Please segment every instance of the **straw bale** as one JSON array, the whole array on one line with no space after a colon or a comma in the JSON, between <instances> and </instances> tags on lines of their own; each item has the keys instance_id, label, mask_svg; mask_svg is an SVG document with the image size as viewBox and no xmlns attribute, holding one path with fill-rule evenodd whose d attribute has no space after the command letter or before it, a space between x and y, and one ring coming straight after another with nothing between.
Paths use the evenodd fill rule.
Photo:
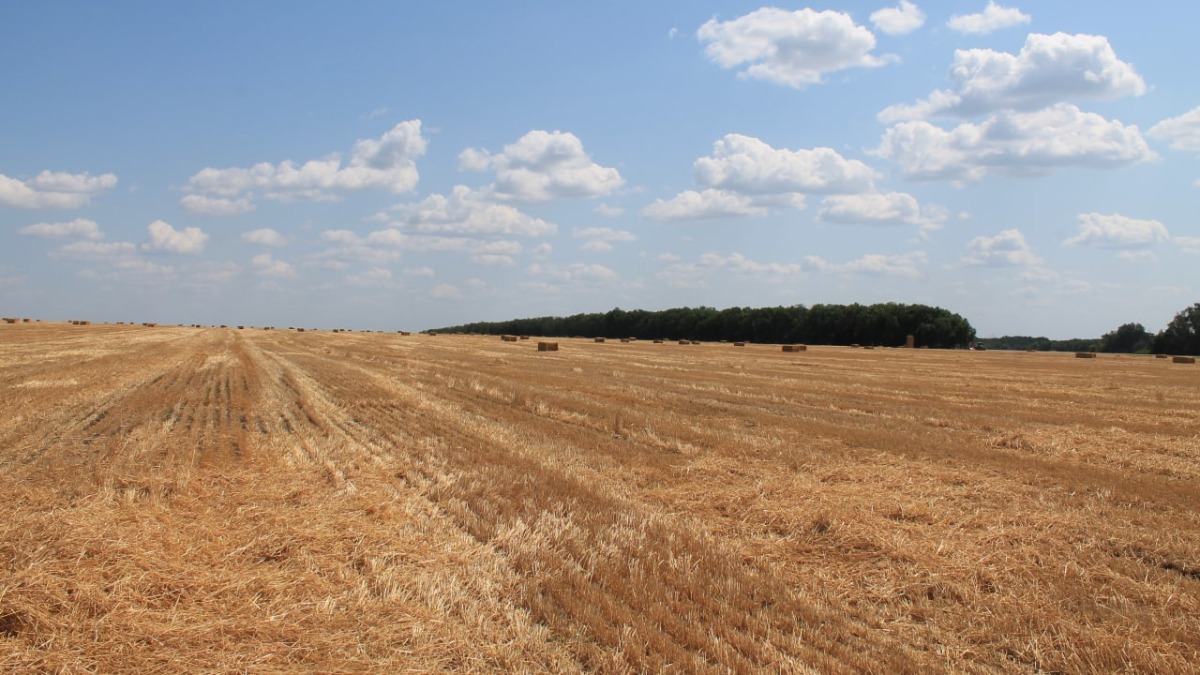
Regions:
<instances>
[{"instance_id":1,"label":"straw bale","mask_svg":"<svg viewBox=\"0 0 1200 675\"><path fill-rule=\"evenodd\" d=\"M807 350L807 346L802 344L797 345L782 345L782 351L787 352L799 352Z\"/></svg>"},{"instance_id":2,"label":"straw bale","mask_svg":"<svg viewBox=\"0 0 1200 675\"><path fill-rule=\"evenodd\" d=\"M539 341L537 345L539 351L558 351L558 342L553 342Z\"/></svg>"},{"instance_id":3,"label":"straw bale","mask_svg":"<svg viewBox=\"0 0 1200 675\"><path fill-rule=\"evenodd\" d=\"M607 340L606 339L602 337L596 337L598 338L594 338L594 342L597 343L603 343Z\"/></svg>"},{"instance_id":4,"label":"straw bale","mask_svg":"<svg viewBox=\"0 0 1200 675\"><path fill-rule=\"evenodd\" d=\"M1186 364L1195 364L1195 357L1187 356L1174 356L1173 359L1173 363Z\"/></svg>"},{"instance_id":5,"label":"straw bale","mask_svg":"<svg viewBox=\"0 0 1200 675\"><path fill-rule=\"evenodd\" d=\"M17 323L17 319L5 317L3 320L4 322L9 324L13 324Z\"/></svg>"},{"instance_id":6,"label":"straw bale","mask_svg":"<svg viewBox=\"0 0 1200 675\"><path fill-rule=\"evenodd\" d=\"M1169 356L1165 354L1156 354L1155 357L1157 359L1165 359L1169 358Z\"/></svg>"},{"instance_id":7,"label":"straw bale","mask_svg":"<svg viewBox=\"0 0 1200 675\"><path fill-rule=\"evenodd\" d=\"M734 345L736 347L745 347L747 343L743 342L735 342Z\"/></svg>"},{"instance_id":8,"label":"straw bale","mask_svg":"<svg viewBox=\"0 0 1200 675\"><path fill-rule=\"evenodd\" d=\"M1096 352L1076 352L1075 355L1076 358L1082 358L1086 359L1091 358L1096 358Z\"/></svg>"},{"instance_id":9,"label":"straw bale","mask_svg":"<svg viewBox=\"0 0 1200 675\"><path fill-rule=\"evenodd\" d=\"M906 338L906 343L905 347L910 349L915 348L915 336L910 334Z\"/></svg>"}]
</instances>

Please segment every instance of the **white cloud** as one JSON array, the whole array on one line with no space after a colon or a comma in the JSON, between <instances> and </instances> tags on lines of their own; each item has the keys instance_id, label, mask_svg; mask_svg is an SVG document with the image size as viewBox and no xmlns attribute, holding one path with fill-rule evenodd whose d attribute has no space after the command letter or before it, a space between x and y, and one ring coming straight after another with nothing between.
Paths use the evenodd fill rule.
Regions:
<instances>
[{"instance_id":1,"label":"white cloud","mask_svg":"<svg viewBox=\"0 0 1200 675\"><path fill-rule=\"evenodd\" d=\"M601 203L594 208L593 211L598 214L607 217L619 217L624 215L625 209L603 203Z\"/></svg>"},{"instance_id":2,"label":"white cloud","mask_svg":"<svg viewBox=\"0 0 1200 675\"><path fill-rule=\"evenodd\" d=\"M1179 245L1182 252L1190 254L1200 254L1200 237L1190 236L1181 236L1173 239L1174 242Z\"/></svg>"},{"instance_id":3,"label":"white cloud","mask_svg":"<svg viewBox=\"0 0 1200 675\"><path fill-rule=\"evenodd\" d=\"M88 173L72 174L61 172L43 171L31 179L22 181L0 173L0 204L31 209L76 209L88 204L94 196L115 186L118 181L116 175L109 173L93 177Z\"/></svg>"},{"instance_id":4,"label":"white cloud","mask_svg":"<svg viewBox=\"0 0 1200 675\"><path fill-rule=\"evenodd\" d=\"M512 236L537 237L553 235L558 229L554 224L528 215L509 205L491 202L481 193L460 185L454 187L450 195L433 194L419 202L400 206L394 209L401 214L400 220L389 224L407 232L468 235L479 236Z\"/></svg>"},{"instance_id":5,"label":"white cloud","mask_svg":"<svg viewBox=\"0 0 1200 675\"><path fill-rule=\"evenodd\" d=\"M870 19L877 30L892 35L901 35L913 32L924 24L926 16L915 4L906 0L901 0L898 6L879 9L870 15Z\"/></svg>"},{"instance_id":6,"label":"white cloud","mask_svg":"<svg viewBox=\"0 0 1200 675\"><path fill-rule=\"evenodd\" d=\"M573 237L579 239L587 239L606 242L617 242L626 243L636 241L637 237L632 232L625 230L615 230L611 228L603 227L599 228L588 228L578 229L573 231Z\"/></svg>"},{"instance_id":7,"label":"white cloud","mask_svg":"<svg viewBox=\"0 0 1200 675\"><path fill-rule=\"evenodd\" d=\"M679 257L672 254L664 254L657 257L661 261L673 263L655 275L673 288L698 288L706 286L713 278L725 279L731 275L751 277L755 280L778 283L796 279L805 272L801 264L793 263L759 262L737 252L726 255L711 252L702 255L694 262L685 263L679 262Z\"/></svg>"},{"instance_id":8,"label":"white cloud","mask_svg":"<svg viewBox=\"0 0 1200 675\"><path fill-rule=\"evenodd\" d=\"M961 261L964 265L979 266L1016 266L1039 267L1045 262L1034 254L1024 237L1023 233L1016 229L1009 229L1001 232L994 237L980 236L973 239L967 244L967 254Z\"/></svg>"},{"instance_id":9,"label":"white cloud","mask_svg":"<svg viewBox=\"0 0 1200 675\"><path fill-rule=\"evenodd\" d=\"M251 267L257 275L270 278L292 278L297 276L297 274L292 266L288 263L284 261L274 259L270 253L263 253L255 256L251 261Z\"/></svg>"},{"instance_id":10,"label":"white cloud","mask_svg":"<svg viewBox=\"0 0 1200 675\"><path fill-rule=\"evenodd\" d=\"M1077 215L1080 222L1078 235L1063 242L1068 245L1081 245L1117 248L1139 248L1166 241L1170 238L1166 227L1160 221L1136 219L1117 214L1082 213Z\"/></svg>"},{"instance_id":11,"label":"white cloud","mask_svg":"<svg viewBox=\"0 0 1200 675\"><path fill-rule=\"evenodd\" d=\"M249 243L260 245L280 247L288 244L287 238L277 231L270 228L261 228L242 233L241 239Z\"/></svg>"},{"instance_id":12,"label":"white cloud","mask_svg":"<svg viewBox=\"0 0 1200 675\"><path fill-rule=\"evenodd\" d=\"M820 194L858 192L871 189L877 173L861 161L846 159L830 148L803 149L799 150L777 149L757 138L738 134L728 134L714 144L713 155L697 159L693 165L696 181L706 187L750 194L816 193Z\"/></svg>"},{"instance_id":13,"label":"white cloud","mask_svg":"<svg viewBox=\"0 0 1200 675\"><path fill-rule=\"evenodd\" d=\"M86 219L76 219L68 222L54 223L39 223L20 228L17 233L41 238L54 239L73 238L91 240L98 240L104 237L96 222Z\"/></svg>"},{"instance_id":14,"label":"white cloud","mask_svg":"<svg viewBox=\"0 0 1200 675\"><path fill-rule=\"evenodd\" d=\"M450 284L439 284L432 289L431 296L436 299L447 300L457 300L462 298L462 292L456 287Z\"/></svg>"},{"instance_id":15,"label":"white cloud","mask_svg":"<svg viewBox=\"0 0 1200 675\"><path fill-rule=\"evenodd\" d=\"M982 13L959 15L953 15L946 25L956 31L971 34L985 34L1013 26L1030 23L1031 17L1014 7L1004 7L990 0Z\"/></svg>"},{"instance_id":16,"label":"white cloud","mask_svg":"<svg viewBox=\"0 0 1200 675\"><path fill-rule=\"evenodd\" d=\"M1165 141L1170 141L1170 148L1176 150L1200 153L1200 106L1182 115L1164 120L1151 127L1147 133L1153 138Z\"/></svg>"},{"instance_id":17,"label":"white cloud","mask_svg":"<svg viewBox=\"0 0 1200 675\"><path fill-rule=\"evenodd\" d=\"M918 278L922 276L920 268L927 265L927 255L920 251L901 254L866 254L857 259L843 263L833 263L816 256L806 256L804 260L807 265L819 271L849 274L861 274L910 278Z\"/></svg>"},{"instance_id":18,"label":"white cloud","mask_svg":"<svg viewBox=\"0 0 1200 675\"><path fill-rule=\"evenodd\" d=\"M176 230L169 224L161 220L155 220L147 228L151 240L142 246L143 250L182 254L197 254L202 252L209 236L197 227L187 227L182 230Z\"/></svg>"},{"instance_id":19,"label":"white cloud","mask_svg":"<svg viewBox=\"0 0 1200 675\"><path fill-rule=\"evenodd\" d=\"M346 280L348 284L361 287L372 288L385 288L394 287L393 276L392 272L386 268L374 267L359 273L347 276Z\"/></svg>"},{"instance_id":20,"label":"white cloud","mask_svg":"<svg viewBox=\"0 0 1200 675\"><path fill-rule=\"evenodd\" d=\"M957 50L950 72L953 89L935 91L926 99L911 105L894 105L881 112L878 117L885 122L925 118L937 115L965 117L994 112L1001 109L1032 110L1071 100L1111 100L1125 96L1140 96L1146 92L1145 82L1130 64L1119 59L1105 36L1057 34L1051 35L1030 34L1018 55L986 49Z\"/></svg>"},{"instance_id":21,"label":"white cloud","mask_svg":"<svg viewBox=\"0 0 1200 675\"><path fill-rule=\"evenodd\" d=\"M1153 262L1159 259L1158 255L1152 250L1145 249L1141 250L1127 250L1121 251L1116 254L1117 258L1123 260L1136 263L1145 262Z\"/></svg>"},{"instance_id":22,"label":"white cloud","mask_svg":"<svg viewBox=\"0 0 1200 675\"><path fill-rule=\"evenodd\" d=\"M585 151L581 140L570 132L535 130L527 133L516 142L506 146L502 153L492 154L485 149L470 148L460 153L460 168L473 171L494 170L496 181L485 191L491 196L505 200L541 202L562 198L584 198L609 195L623 185L624 180L615 168L604 167L594 162Z\"/></svg>"},{"instance_id":23,"label":"white cloud","mask_svg":"<svg viewBox=\"0 0 1200 675\"><path fill-rule=\"evenodd\" d=\"M1112 168L1155 158L1136 126L1108 120L1097 114L1084 112L1070 104L1060 104L1034 112L1003 111L978 124L964 123L948 131L923 120L901 123L887 130L875 154L896 162L906 178L920 180L978 180L990 175L1037 176L1065 167Z\"/></svg>"},{"instance_id":24,"label":"white cloud","mask_svg":"<svg viewBox=\"0 0 1200 675\"><path fill-rule=\"evenodd\" d=\"M74 260L102 260L120 257L136 256L136 245L126 242L114 242L108 243L84 240L70 243L62 246L49 253L49 257Z\"/></svg>"},{"instance_id":25,"label":"white cloud","mask_svg":"<svg viewBox=\"0 0 1200 675\"><path fill-rule=\"evenodd\" d=\"M680 221L714 219L741 216L762 216L772 212L772 207L780 203L777 198L751 196L723 190L707 189L701 192L685 191L669 200L659 199L642 209L642 216L657 221ZM792 195L785 207L795 209L805 208L804 195Z\"/></svg>"},{"instance_id":26,"label":"white cloud","mask_svg":"<svg viewBox=\"0 0 1200 675\"><path fill-rule=\"evenodd\" d=\"M870 54L876 45L875 37L868 28L855 24L849 14L832 11L816 11L806 8L794 11L765 7L724 23L712 18L697 30L697 38L706 44L706 54L715 64L726 69L747 66L738 77L763 80L799 89L822 81L825 74L854 67L874 67L882 65L889 60Z\"/></svg>"},{"instance_id":27,"label":"white cloud","mask_svg":"<svg viewBox=\"0 0 1200 675\"><path fill-rule=\"evenodd\" d=\"M817 218L825 222L845 224L894 225L919 225L923 234L940 228L948 217L946 210L935 205L928 205L923 208L915 198L907 193L891 192L851 195L831 195L822 199Z\"/></svg>"},{"instance_id":28,"label":"white cloud","mask_svg":"<svg viewBox=\"0 0 1200 675\"><path fill-rule=\"evenodd\" d=\"M597 264L574 263L565 266L535 263L526 268L526 273L531 276L547 278L562 283L604 284L618 281L620 276L610 268Z\"/></svg>"},{"instance_id":29,"label":"white cloud","mask_svg":"<svg viewBox=\"0 0 1200 675\"><path fill-rule=\"evenodd\" d=\"M154 263L137 257L120 257L107 261L109 266L106 270L86 269L79 272L80 276L97 281L141 281L154 280L162 282L175 278L175 270L173 266Z\"/></svg>"},{"instance_id":30,"label":"white cloud","mask_svg":"<svg viewBox=\"0 0 1200 675\"><path fill-rule=\"evenodd\" d=\"M212 197L194 194L189 194L180 199L180 205L189 212L204 215L227 216L250 212L256 209L254 205L248 198L233 199L221 197Z\"/></svg>"},{"instance_id":31,"label":"white cloud","mask_svg":"<svg viewBox=\"0 0 1200 675\"><path fill-rule=\"evenodd\" d=\"M411 120L400 123L377 139L357 140L345 165L336 153L324 159L308 161L297 167L290 159L277 165L264 162L248 168L204 169L192 176L186 186L190 193L209 199L183 199L183 207L207 209L209 213L228 212L237 213L247 209L253 199L264 198L287 201L298 199L336 199L341 192L369 189L381 189L396 193L411 192L420 178L414 161L425 153L428 141L421 133L421 120Z\"/></svg>"}]
</instances>

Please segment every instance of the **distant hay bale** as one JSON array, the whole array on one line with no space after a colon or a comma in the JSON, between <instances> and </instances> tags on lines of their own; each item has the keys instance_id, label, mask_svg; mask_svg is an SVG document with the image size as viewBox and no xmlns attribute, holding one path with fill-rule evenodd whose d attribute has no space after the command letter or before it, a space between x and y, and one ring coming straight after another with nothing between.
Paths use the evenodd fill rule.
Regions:
<instances>
[{"instance_id":1,"label":"distant hay bale","mask_svg":"<svg viewBox=\"0 0 1200 675\"><path fill-rule=\"evenodd\" d=\"M660 339L657 339L653 340L654 345L655 344L663 344L664 342L664 340Z\"/></svg>"},{"instance_id":2,"label":"distant hay bale","mask_svg":"<svg viewBox=\"0 0 1200 675\"><path fill-rule=\"evenodd\" d=\"M594 338L594 342L597 343L602 343L606 342L606 339L602 337L596 337L598 338Z\"/></svg>"},{"instance_id":3,"label":"distant hay bale","mask_svg":"<svg viewBox=\"0 0 1200 675\"><path fill-rule=\"evenodd\" d=\"M437 336L438 334L437 332L431 331L427 333L427 335L432 336Z\"/></svg>"},{"instance_id":4,"label":"distant hay bale","mask_svg":"<svg viewBox=\"0 0 1200 675\"><path fill-rule=\"evenodd\" d=\"M1195 357L1187 356L1173 356L1173 363L1186 364L1195 364Z\"/></svg>"},{"instance_id":5,"label":"distant hay bale","mask_svg":"<svg viewBox=\"0 0 1200 675\"><path fill-rule=\"evenodd\" d=\"M237 328L239 330L244 330L245 326L243 325L238 325Z\"/></svg>"},{"instance_id":6,"label":"distant hay bale","mask_svg":"<svg viewBox=\"0 0 1200 675\"><path fill-rule=\"evenodd\" d=\"M799 344L797 345L782 345L782 352L799 352L806 351L807 349L806 345Z\"/></svg>"},{"instance_id":7,"label":"distant hay bale","mask_svg":"<svg viewBox=\"0 0 1200 675\"><path fill-rule=\"evenodd\" d=\"M700 341L696 340L692 340L691 339L690 344L695 345L700 345L701 343Z\"/></svg>"},{"instance_id":8,"label":"distant hay bale","mask_svg":"<svg viewBox=\"0 0 1200 675\"><path fill-rule=\"evenodd\" d=\"M910 349L915 348L915 336L910 334L911 335L907 335L905 347Z\"/></svg>"},{"instance_id":9,"label":"distant hay bale","mask_svg":"<svg viewBox=\"0 0 1200 675\"><path fill-rule=\"evenodd\" d=\"M1075 355L1076 358L1086 358L1084 359L1092 358L1096 358L1096 352L1076 352Z\"/></svg>"},{"instance_id":10,"label":"distant hay bale","mask_svg":"<svg viewBox=\"0 0 1200 675\"><path fill-rule=\"evenodd\" d=\"M1030 347L1026 349L1026 352L1032 353L1037 351L1037 349L1033 347Z\"/></svg>"},{"instance_id":11,"label":"distant hay bale","mask_svg":"<svg viewBox=\"0 0 1200 675\"><path fill-rule=\"evenodd\" d=\"M861 345L857 343L850 344L851 348L860 348Z\"/></svg>"},{"instance_id":12,"label":"distant hay bale","mask_svg":"<svg viewBox=\"0 0 1200 675\"><path fill-rule=\"evenodd\" d=\"M629 343L632 341L628 338L621 338L620 341L622 343Z\"/></svg>"},{"instance_id":13,"label":"distant hay bale","mask_svg":"<svg viewBox=\"0 0 1200 675\"><path fill-rule=\"evenodd\" d=\"M874 348L874 346L868 345L866 346L864 346L863 349L868 350L873 350Z\"/></svg>"},{"instance_id":14,"label":"distant hay bale","mask_svg":"<svg viewBox=\"0 0 1200 675\"><path fill-rule=\"evenodd\" d=\"M692 341L686 340L679 340L678 343L680 345L690 345Z\"/></svg>"},{"instance_id":15,"label":"distant hay bale","mask_svg":"<svg viewBox=\"0 0 1200 675\"><path fill-rule=\"evenodd\" d=\"M399 331L400 336L410 336L412 332L408 331Z\"/></svg>"},{"instance_id":16,"label":"distant hay bale","mask_svg":"<svg viewBox=\"0 0 1200 675\"><path fill-rule=\"evenodd\" d=\"M5 323L12 324L16 324L18 319L6 317L2 319Z\"/></svg>"},{"instance_id":17,"label":"distant hay bale","mask_svg":"<svg viewBox=\"0 0 1200 675\"><path fill-rule=\"evenodd\" d=\"M297 332L306 332L306 329L304 328L299 328L298 327Z\"/></svg>"},{"instance_id":18,"label":"distant hay bale","mask_svg":"<svg viewBox=\"0 0 1200 675\"><path fill-rule=\"evenodd\" d=\"M741 341L733 343L735 347L743 347L747 346L745 342L739 342Z\"/></svg>"},{"instance_id":19,"label":"distant hay bale","mask_svg":"<svg viewBox=\"0 0 1200 675\"><path fill-rule=\"evenodd\" d=\"M1169 358L1169 356L1165 354L1156 354L1155 357L1157 359L1165 359Z\"/></svg>"},{"instance_id":20,"label":"distant hay bale","mask_svg":"<svg viewBox=\"0 0 1200 675\"><path fill-rule=\"evenodd\" d=\"M22 321L23 323L27 323L31 322L31 319L27 318L23 318Z\"/></svg>"},{"instance_id":21,"label":"distant hay bale","mask_svg":"<svg viewBox=\"0 0 1200 675\"><path fill-rule=\"evenodd\" d=\"M558 342L551 342L539 341L537 344L538 350L539 352L546 351L558 351Z\"/></svg>"},{"instance_id":22,"label":"distant hay bale","mask_svg":"<svg viewBox=\"0 0 1200 675\"><path fill-rule=\"evenodd\" d=\"M502 335L501 337L502 341L507 342L518 342L518 337L511 335Z\"/></svg>"}]
</instances>

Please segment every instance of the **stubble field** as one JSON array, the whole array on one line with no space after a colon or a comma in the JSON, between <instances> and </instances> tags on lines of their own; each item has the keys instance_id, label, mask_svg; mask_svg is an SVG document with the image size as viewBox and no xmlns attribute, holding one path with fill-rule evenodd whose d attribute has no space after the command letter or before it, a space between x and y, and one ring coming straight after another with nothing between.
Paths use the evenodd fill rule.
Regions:
<instances>
[{"instance_id":1,"label":"stubble field","mask_svg":"<svg viewBox=\"0 0 1200 675\"><path fill-rule=\"evenodd\" d=\"M819 347L783 354L779 347L559 341L562 351L538 353L534 341L502 342L499 338L32 323L0 328L0 669L63 672L165 671L906 672L1197 672L1200 639L1200 369L1155 358Z\"/></svg>"}]
</instances>

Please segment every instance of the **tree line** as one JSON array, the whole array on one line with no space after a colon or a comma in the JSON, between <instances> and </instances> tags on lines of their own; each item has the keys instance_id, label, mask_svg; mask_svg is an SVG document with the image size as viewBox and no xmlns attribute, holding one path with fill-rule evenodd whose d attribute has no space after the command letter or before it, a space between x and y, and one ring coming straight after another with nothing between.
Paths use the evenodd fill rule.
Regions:
<instances>
[{"instance_id":1,"label":"tree line","mask_svg":"<svg viewBox=\"0 0 1200 675\"><path fill-rule=\"evenodd\" d=\"M1011 349L1015 350L1034 349L1042 351L1092 351L1104 353L1114 353L1200 355L1200 302L1179 312L1165 328L1156 334L1148 332L1141 323L1126 323L1096 339L1051 340L1044 337L1016 336L982 339L979 343L990 349Z\"/></svg>"},{"instance_id":2,"label":"tree line","mask_svg":"<svg viewBox=\"0 0 1200 675\"><path fill-rule=\"evenodd\" d=\"M707 341L742 341L783 344L800 343L840 345L904 346L908 335L914 335L917 346L936 348L964 348L976 340L976 331L964 317L941 308L915 304L886 303L867 305L856 304L847 305L819 304L808 307L802 305L755 308L734 307L720 310L710 307L683 307L659 311L614 309L605 313L583 313L565 317L542 317L493 322L478 322L434 330L447 333L509 334L554 337L627 337L641 339L685 339Z\"/></svg>"}]
</instances>

